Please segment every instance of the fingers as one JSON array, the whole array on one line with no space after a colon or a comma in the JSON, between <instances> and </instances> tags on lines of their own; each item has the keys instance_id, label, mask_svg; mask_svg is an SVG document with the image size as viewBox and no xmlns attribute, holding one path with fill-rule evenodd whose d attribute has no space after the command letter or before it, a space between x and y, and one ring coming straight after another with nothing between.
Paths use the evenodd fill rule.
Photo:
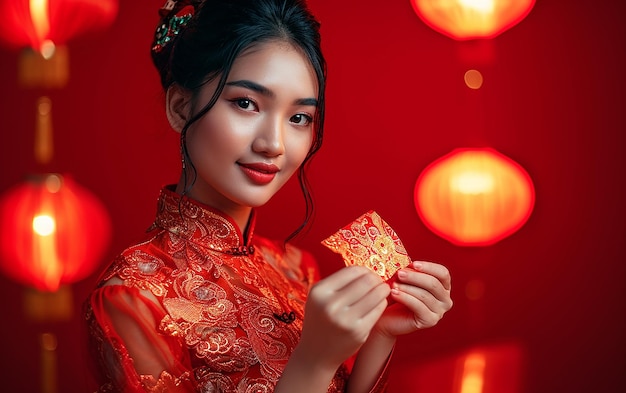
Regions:
<instances>
[{"instance_id":1,"label":"fingers","mask_svg":"<svg viewBox=\"0 0 626 393\"><path fill-rule=\"evenodd\" d=\"M360 266L355 266L342 269L334 274L319 282L312 291L315 298L322 303L326 304L327 313L334 315L338 313L342 313L348 315L352 318L362 318L371 312L377 313L381 303L386 299L389 294L390 290L389 286L382 281L379 276L373 273L367 268Z\"/></svg>"},{"instance_id":2,"label":"fingers","mask_svg":"<svg viewBox=\"0 0 626 393\"><path fill-rule=\"evenodd\" d=\"M388 305L388 301L386 299L388 295L381 300L381 301L377 302L373 309L365 307L366 313L361 316L361 321L363 325L368 326L368 332L376 323L381 317L385 311ZM387 293L391 292L387 285L388 290Z\"/></svg>"},{"instance_id":3,"label":"fingers","mask_svg":"<svg viewBox=\"0 0 626 393\"><path fill-rule=\"evenodd\" d=\"M387 300L390 290L389 286L378 276L365 267L346 267L320 281L311 288L305 308L305 314L300 346L304 352L312 354L333 364L338 360L342 362L356 351L366 340L371 330L384 313L387 306Z\"/></svg>"},{"instance_id":4,"label":"fingers","mask_svg":"<svg viewBox=\"0 0 626 393\"><path fill-rule=\"evenodd\" d=\"M440 316L452 307L452 301L450 296L451 280L448 269L441 265L436 263L421 261L416 261L411 265L412 269L401 269L398 273L398 281L394 286L393 296L398 296L400 293L409 295L409 297L403 296L410 304L405 304L416 312L424 312L427 310Z\"/></svg>"},{"instance_id":5,"label":"fingers","mask_svg":"<svg viewBox=\"0 0 626 393\"><path fill-rule=\"evenodd\" d=\"M336 291L336 296L341 297L345 303L345 306L357 308L361 305L366 306L376 304L378 303L387 297L390 289L379 276L365 268L366 274L361 275Z\"/></svg>"},{"instance_id":6,"label":"fingers","mask_svg":"<svg viewBox=\"0 0 626 393\"><path fill-rule=\"evenodd\" d=\"M387 298L390 292L390 287L382 281L379 277L374 277L381 282L361 296L356 296L356 293L361 292L362 289L351 291L345 298L349 305L345 309L349 316L363 320L364 323L369 326L374 324L384 311L387 305Z\"/></svg>"},{"instance_id":7,"label":"fingers","mask_svg":"<svg viewBox=\"0 0 626 393\"><path fill-rule=\"evenodd\" d=\"M423 261L414 261L411 267L416 270L430 275L438 279L446 290L451 290L451 276L448 269L443 265L431 262Z\"/></svg>"},{"instance_id":8,"label":"fingers","mask_svg":"<svg viewBox=\"0 0 626 393\"><path fill-rule=\"evenodd\" d=\"M341 297L347 306L354 303L368 292L377 286L383 284L382 280L368 269L362 266L350 266L342 269L322 280L315 285L316 296L324 298L334 298Z\"/></svg>"},{"instance_id":9,"label":"fingers","mask_svg":"<svg viewBox=\"0 0 626 393\"><path fill-rule=\"evenodd\" d=\"M410 321L414 324L414 328L406 328L401 333L403 334L418 329L422 329L434 326L442 319L444 312L442 308L439 312L433 310L432 308L438 309L430 304L429 306L428 303L423 301L419 298L414 296L411 293L402 291L397 289L392 292L394 299L405 307L410 311Z\"/></svg>"},{"instance_id":10,"label":"fingers","mask_svg":"<svg viewBox=\"0 0 626 393\"><path fill-rule=\"evenodd\" d=\"M327 277L317 283L317 286L326 287L332 290L335 290L344 286L348 284L355 279L360 276L368 274L370 270L362 266L352 266L350 267L346 267L341 269Z\"/></svg>"},{"instance_id":11,"label":"fingers","mask_svg":"<svg viewBox=\"0 0 626 393\"><path fill-rule=\"evenodd\" d=\"M408 284L422 288L431 293L438 299L445 298L449 294L451 287L451 278L448 269L442 265L430 262L416 261L409 268L401 269L398 273L398 277L400 281Z\"/></svg>"}]
</instances>

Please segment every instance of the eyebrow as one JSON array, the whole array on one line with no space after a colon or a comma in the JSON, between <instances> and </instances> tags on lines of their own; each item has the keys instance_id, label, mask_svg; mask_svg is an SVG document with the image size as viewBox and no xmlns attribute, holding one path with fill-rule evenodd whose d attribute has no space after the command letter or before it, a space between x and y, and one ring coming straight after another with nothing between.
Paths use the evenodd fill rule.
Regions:
<instances>
[{"instance_id":1,"label":"eyebrow","mask_svg":"<svg viewBox=\"0 0 626 393\"><path fill-rule=\"evenodd\" d=\"M251 90L260 94L271 98L275 98L275 93L266 87L252 81L246 80L238 80L232 81L226 83L227 86L235 86L240 87ZM302 98L296 100L295 103L296 105L309 106L318 106L318 100L314 98Z\"/></svg>"}]
</instances>

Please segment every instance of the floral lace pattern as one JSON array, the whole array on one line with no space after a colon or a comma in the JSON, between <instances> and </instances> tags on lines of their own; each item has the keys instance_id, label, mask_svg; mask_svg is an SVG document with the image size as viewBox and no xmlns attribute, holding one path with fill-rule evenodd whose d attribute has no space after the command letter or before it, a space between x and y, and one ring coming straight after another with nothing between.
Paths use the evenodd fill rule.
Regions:
<instances>
[{"instance_id":1,"label":"floral lace pattern","mask_svg":"<svg viewBox=\"0 0 626 393\"><path fill-rule=\"evenodd\" d=\"M158 204L158 213L151 232L153 237L124 251L113 263L103 278L103 283L113 278L122 279L124 286L151 293L163 315L154 328L161 334L176 340L189 358L198 392L271 392L300 337L306 296L312 281L312 271L303 271L301 251L289 246L285 249L269 240L259 237L252 238L254 215L251 219L246 239L229 218L207 207L185 199L167 188L162 191ZM182 376L165 372L158 380L144 375L139 378L147 391L157 391ZM347 374L342 367L328 390L334 392L343 391ZM229 251L254 246L249 254L233 253ZM115 348L122 360L125 354L124 348ZM286 319L279 317L285 315L293 317Z\"/></svg>"}]
</instances>

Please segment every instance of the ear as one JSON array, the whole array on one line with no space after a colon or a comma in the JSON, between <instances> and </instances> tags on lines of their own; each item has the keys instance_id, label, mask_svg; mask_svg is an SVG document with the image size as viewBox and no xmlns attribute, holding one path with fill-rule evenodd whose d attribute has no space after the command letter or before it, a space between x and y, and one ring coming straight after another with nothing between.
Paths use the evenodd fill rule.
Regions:
<instances>
[{"instance_id":1,"label":"ear","mask_svg":"<svg viewBox=\"0 0 626 393\"><path fill-rule=\"evenodd\" d=\"M166 112L167 118L171 126L176 132L180 133L189 119L190 112L191 108L190 104L191 100L191 92L175 84L168 88L166 95Z\"/></svg>"}]
</instances>

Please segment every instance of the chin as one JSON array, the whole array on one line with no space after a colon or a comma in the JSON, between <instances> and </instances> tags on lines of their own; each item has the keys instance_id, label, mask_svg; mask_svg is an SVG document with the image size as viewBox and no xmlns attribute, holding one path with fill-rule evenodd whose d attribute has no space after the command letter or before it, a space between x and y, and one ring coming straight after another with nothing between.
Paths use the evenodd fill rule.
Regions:
<instances>
[{"instance_id":1,"label":"chin","mask_svg":"<svg viewBox=\"0 0 626 393\"><path fill-rule=\"evenodd\" d=\"M243 206L245 206L253 208L257 208L261 207L266 204L270 201L273 195L269 197L247 198L246 198L239 200L239 204Z\"/></svg>"}]
</instances>

